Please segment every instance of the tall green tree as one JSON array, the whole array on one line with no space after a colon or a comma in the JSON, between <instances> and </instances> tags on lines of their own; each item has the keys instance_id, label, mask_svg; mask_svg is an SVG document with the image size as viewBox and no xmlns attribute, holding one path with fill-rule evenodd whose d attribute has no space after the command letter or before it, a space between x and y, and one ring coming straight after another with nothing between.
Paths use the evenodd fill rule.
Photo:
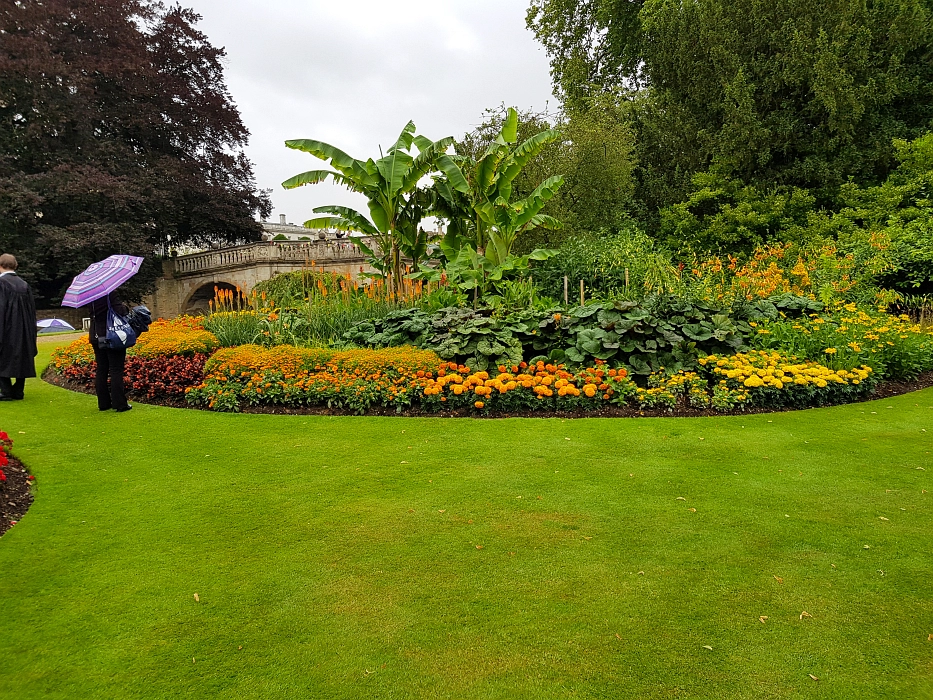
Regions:
<instances>
[{"instance_id":1,"label":"tall green tree","mask_svg":"<svg viewBox=\"0 0 933 700\"><path fill-rule=\"evenodd\" d=\"M310 229L335 228L339 230L359 232L373 237L379 245L378 254L360 241L353 241L377 261L377 267L389 277L396 290L402 289L403 257L408 256L415 265L426 250L426 242L419 226L425 206L416 194L420 180L439 167L449 173L448 177L455 187L463 188L462 176L445 152L454 141L453 136L434 141L415 134L416 126L411 120L404 128L396 142L378 159L358 160L329 144L317 140L301 139L285 141L286 147L309 153L329 163L332 170L317 169L299 174L281 183L287 189L324 182L328 179L366 197L368 201L369 218L352 208L333 205L317 207L313 212L329 215L308 220L303 225ZM420 151L415 156L410 153L413 145Z\"/></svg>"},{"instance_id":2,"label":"tall green tree","mask_svg":"<svg viewBox=\"0 0 933 700\"><path fill-rule=\"evenodd\" d=\"M824 201L850 177L865 183L880 183L895 165L892 138L914 139L933 122L933 8L932 0L775 0L766 3L755 0L532 0L527 22L549 53L554 81L567 106L574 107L608 89L633 89L632 118L638 132L640 193L649 211L682 198L694 173L711 168L749 183L809 187Z\"/></svg>"}]
</instances>

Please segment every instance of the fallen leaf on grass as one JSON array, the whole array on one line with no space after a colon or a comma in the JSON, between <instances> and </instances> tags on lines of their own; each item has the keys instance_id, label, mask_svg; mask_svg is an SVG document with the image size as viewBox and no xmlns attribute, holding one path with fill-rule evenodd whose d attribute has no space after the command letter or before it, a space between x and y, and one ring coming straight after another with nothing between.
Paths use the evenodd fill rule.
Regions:
<instances>
[{"instance_id":1,"label":"fallen leaf on grass","mask_svg":"<svg viewBox=\"0 0 933 700\"><path fill-rule=\"evenodd\" d=\"M678 497L674 500L678 500L685 501L688 500L684 497Z\"/></svg>"},{"instance_id":2,"label":"fallen leaf on grass","mask_svg":"<svg viewBox=\"0 0 933 700\"><path fill-rule=\"evenodd\" d=\"M239 647L238 645L238 650L242 650L243 647L240 645Z\"/></svg>"},{"instance_id":3,"label":"fallen leaf on grass","mask_svg":"<svg viewBox=\"0 0 933 700\"><path fill-rule=\"evenodd\" d=\"M616 632L615 637L620 640L623 638L617 633Z\"/></svg>"},{"instance_id":4,"label":"fallen leaf on grass","mask_svg":"<svg viewBox=\"0 0 933 700\"><path fill-rule=\"evenodd\" d=\"M476 545L476 549L478 549L479 550L484 548L483 545Z\"/></svg>"},{"instance_id":5,"label":"fallen leaf on grass","mask_svg":"<svg viewBox=\"0 0 933 700\"><path fill-rule=\"evenodd\" d=\"M774 579L779 583L783 583L783 578L776 575L773 575Z\"/></svg>"},{"instance_id":6,"label":"fallen leaf on grass","mask_svg":"<svg viewBox=\"0 0 933 700\"><path fill-rule=\"evenodd\" d=\"M194 593L194 598L195 602L199 602L200 601L198 593Z\"/></svg>"},{"instance_id":7,"label":"fallen leaf on grass","mask_svg":"<svg viewBox=\"0 0 933 700\"><path fill-rule=\"evenodd\" d=\"M819 678L812 674L808 674L808 675L812 680L817 681L819 680Z\"/></svg>"},{"instance_id":8,"label":"fallen leaf on grass","mask_svg":"<svg viewBox=\"0 0 933 700\"><path fill-rule=\"evenodd\" d=\"M442 509L437 512L442 513L446 512L446 509Z\"/></svg>"},{"instance_id":9,"label":"fallen leaf on grass","mask_svg":"<svg viewBox=\"0 0 933 700\"><path fill-rule=\"evenodd\" d=\"M928 641L933 641L933 633L932 633L928 635Z\"/></svg>"},{"instance_id":10,"label":"fallen leaf on grass","mask_svg":"<svg viewBox=\"0 0 933 700\"><path fill-rule=\"evenodd\" d=\"M713 647L709 645L704 645L703 648L709 650L713 650Z\"/></svg>"},{"instance_id":11,"label":"fallen leaf on grass","mask_svg":"<svg viewBox=\"0 0 933 700\"><path fill-rule=\"evenodd\" d=\"M866 544L863 547L863 549L870 549L870 545Z\"/></svg>"},{"instance_id":12,"label":"fallen leaf on grass","mask_svg":"<svg viewBox=\"0 0 933 700\"><path fill-rule=\"evenodd\" d=\"M808 618L812 618L812 615L807 612L808 611L803 611L800 615L800 619Z\"/></svg>"},{"instance_id":13,"label":"fallen leaf on grass","mask_svg":"<svg viewBox=\"0 0 933 700\"><path fill-rule=\"evenodd\" d=\"M768 616L764 616L764 615L759 617L759 621L763 624L765 623L768 618Z\"/></svg>"},{"instance_id":14,"label":"fallen leaf on grass","mask_svg":"<svg viewBox=\"0 0 933 700\"><path fill-rule=\"evenodd\" d=\"M695 508L689 508L688 510L691 512L696 513L697 511L697 509Z\"/></svg>"},{"instance_id":15,"label":"fallen leaf on grass","mask_svg":"<svg viewBox=\"0 0 933 700\"><path fill-rule=\"evenodd\" d=\"M639 570L638 575L645 575L645 572L644 571L640 571Z\"/></svg>"},{"instance_id":16,"label":"fallen leaf on grass","mask_svg":"<svg viewBox=\"0 0 933 700\"><path fill-rule=\"evenodd\" d=\"M879 519L883 521L888 521L889 519L883 516L879 516Z\"/></svg>"},{"instance_id":17,"label":"fallen leaf on grass","mask_svg":"<svg viewBox=\"0 0 933 700\"><path fill-rule=\"evenodd\" d=\"M585 540L591 540L592 538L592 536L585 536L581 535L581 538Z\"/></svg>"},{"instance_id":18,"label":"fallen leaf on grass","mask_svg":"<svg viewBox=\"0 0 933 700\"><path fill-rule=\"evenodd\" d=\"M407 464L410 462L406 461L401 461L400 464Z\"/></svg>"}]
</instances>

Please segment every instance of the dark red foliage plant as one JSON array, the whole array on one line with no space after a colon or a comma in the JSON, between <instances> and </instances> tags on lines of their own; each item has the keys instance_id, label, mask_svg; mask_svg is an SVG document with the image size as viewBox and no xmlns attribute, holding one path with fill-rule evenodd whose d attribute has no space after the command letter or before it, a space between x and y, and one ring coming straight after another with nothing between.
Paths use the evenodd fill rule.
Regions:
<instances>
[{"instance_id":1,"label":"dark red foliage plant","mask_svg":"<svg viewBox=\"0 0 933 700\"><path fill-rule=\"evenodd\" d=\"M172 399L184 399L186 388L199 385L203 380L203 367L209 356L201 352L190 356L175 355L169 356L141 357L133 356L127 357L124 375L128 394L133 398L153 400ZM96 363L92 362L87 364L75 364L64 368L60 373L63 379L89 390L93 390L96 371Z\"/></svg>"}]
</instances>

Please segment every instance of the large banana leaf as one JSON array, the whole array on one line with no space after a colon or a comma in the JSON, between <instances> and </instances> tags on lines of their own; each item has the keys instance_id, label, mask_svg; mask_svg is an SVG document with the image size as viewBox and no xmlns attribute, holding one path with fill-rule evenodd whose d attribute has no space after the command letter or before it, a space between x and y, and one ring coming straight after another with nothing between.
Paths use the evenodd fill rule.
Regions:
<instances>
[{"instance_id":1,"label":"large banana leaf","mask_svg":"<svg viewBox=\"0 0 933 700\"><path fill-rule=\"evenodd\" d=\"M331 145L321 141L309 139L297 139L284 142L287 147L309 153L323 160L328 161L332 167L348 178L356 180L362 184L371 185L376 184L372 174L364 162L353 158L341 150Z\"/></svg>"},{"instance_id":2,"label":"large banana leaf","mask_svg":"<svg viewBox=\"0 0 933 700\"><path fill-rule=\"evenodd\" d=\"M324 181L329 177L337 184L347 187L349 190L366 194L367 187L363 187L354 179L347 177L341 173L325 170L315 170L305 172L288 179L282 183L283 188L288 189L293 189L304 185L317 184Z\"/></svg>"},{"instance_id":3,"label":"large banana leaf","mask_svg":"<svg viewBox=\"0 0 933 700\"><path fill-rule=\"evenodd\" d=\"M305 221L303 227L313 230L332 229L343 231L354 231L366 233L365 231L361 231L356 222L339 216L330 216L326 217L319 217Z\"/></svg>"},{"instance_id":4,"label":"large banana leaf","mask_svg":"<svg viewBox=\"0 0 933 700\"><path fill-rule=\"evenodd\" d=\"M396 151L407 151L410 149L415 137L414 134L416 130L416 127L413 121L409 121L403 129L396 143L389 149L389 153Z\"/></svg>"},{"instance_id":5,"label":"large banana leaf","mask_svg":"<svg viewBox=\"0 0 933 700\"><path fill-rule=\"evenodd\" d=\"M405 174L400 191L409 192L413 190L421 179L430 172L436 169L436 161L454 141L454 137L446 137L435 142L431 142L426 139L422 141L423 149L419 146L420 152L414 159L409 169Z\"/></svg>"},{"instance_id":6,"label":"large banana leaf","mask_svg":"<svg viewBox=\"0 0 933 700\"><path fill-rule=\"evenodd\" d=\"M451 188L465 194L470 194L470 189L469 184L458 164L457 160L464 160L461 158L455 158L446 154L442 154L437 157L436 162L437 167L446 177L446 181Z\"/></svg>"},{"instance_id":7,"label":"large banana leaf","mask_svg":"<svg viewBox=\"0 0 933 700\"><path fill-rule=\"evenodd\" d=\"M368 203L371 219L375 226L380 232L385 233L390 232L392 222L389 214L386 209L386 205L384 201L378 198L370 198Z\"/></svg>"},{"instance_id":8,"label":"large banana leaf","mask_svg":"<svg viewBox=\"0 0 933 700\"><path fill-rule=\"evenodd\" d=\"M380 233L365 216L353 209L347 207L336 205L325 205L313 209L313 213L323 213L332 214L351 223L354 228L350 229L339 229L342 230L353 230L372 235Z\"/></svg>"},{"instance_id":9,"label":"large banana leaf","mask_svg":"<svg viewBox=\"0 0 933 700\"><path fill-rule=\"evenodd\" d=\"M546 146L560 138L560 131L550 129L538 133L527 139L513 151L504 168L502 168L497 181L498 191L507 201L511 195L512 183L529 161L539 154Z\"/></svg>"},{"instance_id":10,"label":"large banana leaf","mask_svg":"<svg viewBox=\"0 0 933 700\"><path fill-rule=\"evenodd\" d=\"M543 182L526 198L519 203L520 211L514 221L515 228L519 229L523 227L534 219L545 205L557 192L564 183L563 176L552 176Z\"/></svg>"}]
</instances>

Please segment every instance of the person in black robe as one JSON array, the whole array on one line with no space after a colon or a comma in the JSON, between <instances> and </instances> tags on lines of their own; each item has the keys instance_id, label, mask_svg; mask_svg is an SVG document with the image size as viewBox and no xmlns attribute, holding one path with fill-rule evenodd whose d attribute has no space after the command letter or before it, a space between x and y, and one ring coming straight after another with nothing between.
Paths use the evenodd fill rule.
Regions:
<instances>
[{"instance_id":1,"label":"person in black robe","mask_svg":"<svg viewBox=\"0 0 933 700\"><path fill-rule=\"evenodd\" d=\"M32 292L27 283L16 274L18 264L14 255L4 254L0 256L0 400L20 400L24 398L24 386L26 377L36 377L35 360L37 353L37 324L35 304Z\"/></svg>"},{"instance_id":2,"label":"person in black robe","mask_svg":"<svg viewBox=\"0 0 933 700\"><path fill-rule=\"evenodd\" d=\"M124 370L126 358L126 348L114 349L100 347L99 339L106 338L108 309L112 309L117 315L125 316L129 309L112 293L108 296L93 301L90 305L91 322L89 332L89 341L94 350L96 363L95 386L99 410L104 411L113 409L117 412L125 412L133 407L128 403L125 395Z\"/></svg>"}]
</instances>

